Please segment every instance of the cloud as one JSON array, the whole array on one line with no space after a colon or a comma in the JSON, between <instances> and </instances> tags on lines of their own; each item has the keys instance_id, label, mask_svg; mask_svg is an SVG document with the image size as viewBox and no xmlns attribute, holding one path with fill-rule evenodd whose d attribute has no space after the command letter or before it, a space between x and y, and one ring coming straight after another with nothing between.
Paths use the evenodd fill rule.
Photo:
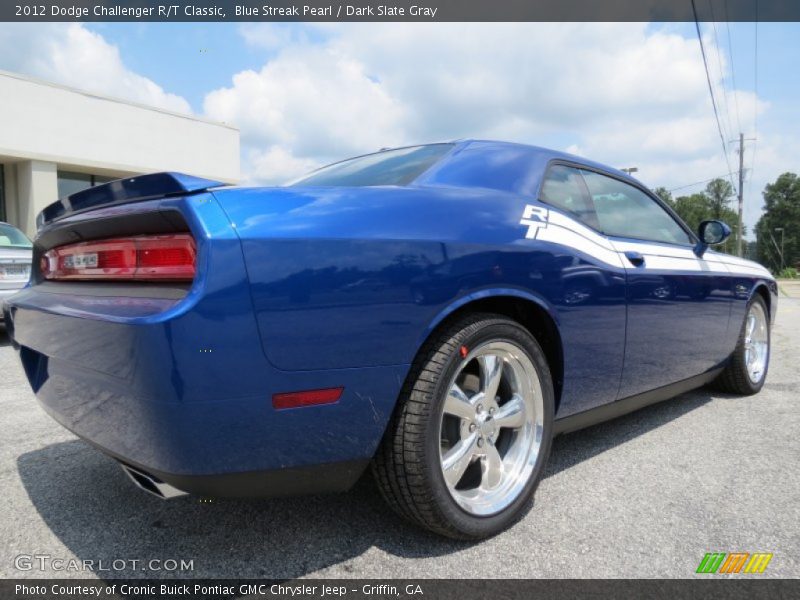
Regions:
<instances>
[{"instance_id":1,"label":"cloud","mask_svg":"<svg viewBox=\"0 0 800 600\"><path fill-rule=\"evenodd\" d=\"M272 169L266 171L258 165L249 171L259 175L258 181L275 182L271 175L268 179L265 174L275 172L277 181L300 174L290 168L303 166L404 142L403 124L407 122L402 105L390 96L385 87L369 75L360 60L333 47L302 44L285 49L258 71L247 70L234 75L231 86L209 92L204 101L204 114L213 119L233 123L240 128L246 156L254 156L262 166L265 153L277 156L275 148L281 148L282 163L291 169L282 177Z\"/></svg>"},{"instance_id":2,"label":"cloud","mask_svg":"<svg viewBox=\"0 0 800 600\"><path fill-rule=\"evenodd\" d=\"M272 51L277 51L292 44L310 43L319 38L316 28L296 23L243 23L239 28L239 33L247 45L253 48L264 49Z\"/></svg>"},{"instance_id":3,"label":"cloud","mask_svg":"<svg viewBox=\"0 0 800 600\"><path fill-rule=\"evenodd\" d=\"M291 153L287 148L278 145L274 145L264 149L248 148L243 162L245 170L242 174L242 178L246 181L256 181L272 183L284 183L295 177L311 171L318 166L318 161L308 158L299 158Z\"/></svg>"},{"instance_id":4,"label":"cloud","mask_svg":"<svg viewBox=\"0 0 800 600\"><path fill-rule=\"evenodd\" d=\"M485 136L534 143L543 137L557 135L583 145L598 160L610 162L629 159L633 149L664 157L685 157L716 152L719 143L697 40L676 34L650 30L647 24L634 23L524 24L437 24L411 29L362 27L332 42L344 52L361 58L367 71L378 73L385 87L415 118L405 125L414 137L433 132L437 138Z\"/></svg>"},{"instance_id":5,"label":"cloud","mask_svg":"<svg viewBox=\"0 0 800 600\"><path fill-rule=\"evenodd\" d=\"M704 67L696 38L672 28L639 23L371 24L308 25L300 32L263 23L241 28L245 43L266 53L263 68L236 74L229 85L207 95L204 110L209 117L237 124L243 132L245 174L256 182L271 183L293 177L302 168L390 145L472 137L501 139L564 148L616 167L637 166L646 183L673 187L727 173L728 169L712 109ZM766 113L768 104L744 90L722 92L730 75L728 63L708 38L705 47L727 141L739 132L733 114L738 103L742 130L753 131L753 115ZM733 146L728 147L728 161L734 171L739 164Z\"/></svg>"},{"instance_id":6,"label":"cloud","mask_svg":"<svg viewBox=\"0 0 800 600\"><path fill-rule=\"evenodd\" d=\"M715 152L714 123L709 107L705 76L696 40L648 29L647 24L355 24L311 27L302 37L269 25L242 29L247 44L274 48L279 39L283 49L271 56L260 70L237 73L229 85L206 96L205 111L209 117L238 124L246 146L280 147L291 156L316 162L399 143L473 137L491 137L531 143L557 136L592 152L594 158L614 163L630 160L632 147L662 159L690 156L703 157Z\"/></svg>"},{"instance_id":7,"label":"cloud","mask_svg":"<svg viewBox=\"0 0 800 600\"><path fill-rule=\"evenodd\" d=\"M151 106L188 114L192 112L189 103L181 96L167 92L153 81L132 71L124 64L118 48L104 39L101 35L90 31L80 24L3 24L0 39L0 68L93 92L117 97Z\"/></svg>"},{"instance_id":8,"label":"cloud","mask_svg":"<svg viewBox=\"0 0 800 600\"><path fill-rule=\"evenodd\" d=\"M674 187L720 175L739 166L734 144L728 146L727 163L719 138L697 39L679 28L638 23L499 23L269 24L244 24L237 30L250 51L263 57L261 67L233 73L228 84L205 94L202 111L208 117L237 125L241 129L243 178L246 183L280 183L327 162L387 146L473 137L501 139L565 149L617 167L636 166L647 184ZM78 87L180 112L191 112L187 101L127 67L115 45L79 24L6 24L0 37L0 67ZM709 37L705 44L726 142L741 131L752 134L754 115L769 115L770 105L749 91L729 89L730 66ZM798 149L793 132L775 128L771 135L759 130L759 163L751 189L757 194ZM761 202L753 197L746 209L749 220L756 219Z\"/></svg>"}]
</instances>

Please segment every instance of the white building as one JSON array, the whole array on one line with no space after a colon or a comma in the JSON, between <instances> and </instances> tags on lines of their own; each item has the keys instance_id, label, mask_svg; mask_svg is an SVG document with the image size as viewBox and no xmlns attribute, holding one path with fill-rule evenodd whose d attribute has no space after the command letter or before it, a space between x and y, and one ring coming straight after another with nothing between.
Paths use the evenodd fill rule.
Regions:
<instances>
[{"instance_id":1,"label":"white building","mask_svg":"<svg viewBox=\"0 0 800 600\"><path fill-rule=\"evenodd\" d=\"M239 179L239 131L231 126L65 87L6 72L0 71L0 221L11 222L33 238L37 213L59 198L88 187L114 179L156 171L176 171L233 184Z\"/></svg>"}]
</instances>

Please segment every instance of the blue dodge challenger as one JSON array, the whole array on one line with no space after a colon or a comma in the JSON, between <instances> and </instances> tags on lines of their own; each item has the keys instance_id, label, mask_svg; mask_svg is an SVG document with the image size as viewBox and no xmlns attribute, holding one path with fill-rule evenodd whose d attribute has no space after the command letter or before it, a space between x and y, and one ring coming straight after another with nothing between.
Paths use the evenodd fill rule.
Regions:
<instances>
[{"instance_id":1,"label":"blue dodge challenger","mask_svg":"<svg viewBox=\"0 0 800 600\"><path fill-rule=\"evenodd\" d=\"M731 234L725 223L705 220L694 233L649 189L622 172L574 156L530 146L488 141L460 141L387 150L331 164L281 188L239 188L171 172L114 181L59 200L40 213L30 285L7 302L5 318L29 382L45 410L71 431L118 461L134 482L155 495L262 496L348 490L369 466L390 507L414 523L453 538L478 539L497 533L523 514L543 473L554 437L708 384L736 394L756 394L764 384L770 357L770 329L776 310L777 286L763 266L709 249Z\"/></svg>"}]
</instances>

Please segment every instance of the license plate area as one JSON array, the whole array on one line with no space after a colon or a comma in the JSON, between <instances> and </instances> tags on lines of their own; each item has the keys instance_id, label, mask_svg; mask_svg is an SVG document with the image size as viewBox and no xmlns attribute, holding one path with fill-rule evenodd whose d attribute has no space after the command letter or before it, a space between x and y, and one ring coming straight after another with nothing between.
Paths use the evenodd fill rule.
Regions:
<instances>
[{"instance_id":1,"label":"license plate area","mask_svg":"<svg viewBox=\"0 0 800 600\"><path fill-rule=\"evenodd\" d=\"M63 257L63 267L69 269L73 269L98 268L98 253L85 253L81 254L70 254Z\"/></svg>"},{"instance_id":2,"label":"license plate area","mask_svg":"<svg viewBox=\"0 0 800 600\"><path fill-rule=\"evenodd\" d=\"M4 265L0 265L0 280L27 280L30 276L30 265L10 265L6 264Z\"/></svg>"}]
</instances>

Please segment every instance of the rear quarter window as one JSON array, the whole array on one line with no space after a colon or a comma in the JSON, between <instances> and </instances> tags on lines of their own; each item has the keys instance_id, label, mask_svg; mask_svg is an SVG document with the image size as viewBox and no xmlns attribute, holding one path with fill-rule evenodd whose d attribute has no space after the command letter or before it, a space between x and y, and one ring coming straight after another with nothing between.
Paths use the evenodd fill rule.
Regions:
<instances>
[{"instance_id":1,"label":"rear quarter window","mask_svg":"<svg viewBox=\"0 0 800 600\"><path fill-rule=\"evenodd\" d=\"M432 144L428 145L388 150L347 160L324 167L288 184L290 186L380 186L393 185L398 186L407 185L418 177L452 149L453 144Z\"/></svg>"}]
</instances>

